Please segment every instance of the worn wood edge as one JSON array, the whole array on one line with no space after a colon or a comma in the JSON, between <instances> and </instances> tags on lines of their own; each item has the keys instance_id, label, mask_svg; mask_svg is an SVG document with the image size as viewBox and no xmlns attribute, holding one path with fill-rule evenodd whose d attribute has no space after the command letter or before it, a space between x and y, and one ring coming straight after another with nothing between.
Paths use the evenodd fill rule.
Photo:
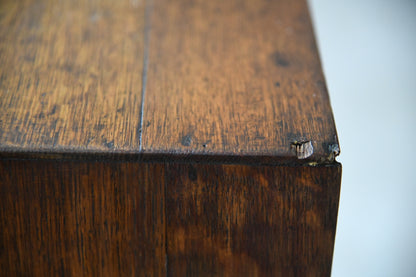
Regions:
<instances>
[{"instance_id":1,"label":"worn wood edge","mask_svg":"<svg viewBox=\"0 0 416 277\"><path fill-rule=\"evenodd\" d=\"M226 164L249 165L295 166L315 166L339 164L333 154L333 159L327 159L323 158L317 161L312 159L299 159L295 156L277 156L260 154L258 155L229 155L225 154L219 155L192 153L187 154L177 153L143 153L132 151L116 151L110 152L94 151L74 152L70 150L62 151L47 151L43 150L35 151L18 151L10 149L0 149L0 160L45 160L68 161L104 161L127 162L131 161L149 163L185 163L190 164L194 163L199 164Z\"/></svg>"},{"instance_id":2,"label":"worn wood edge","mask_svg":"<svg viewBox=\"0 0 416 277\"><path fill-rule=\"evenodd\" d=\"M49 160L87 160L85 161L98 160L132 161L145 162L161 162L165 163L172 162L178 163L182 162L189 163L222 164L264 165L304 165L313 166L325 164L337 163L336 158L340 153L338 138L335 134L336 144L322 143L328 151L325 154L313 153L310 156L302 157L304 150L300 150L304 144L311 144L311 141L301 142L294 141L290 146L290 151L281 153L259 152L237 154L234 152L225 152L197 151L191 150L187 152L179 151L159 151L140 149L126 150L110 148L108 150L73 147L69 147L49 148L47 147L35 149L0 145L0 159L26 159Z\"/></svg>"}]
</instances>

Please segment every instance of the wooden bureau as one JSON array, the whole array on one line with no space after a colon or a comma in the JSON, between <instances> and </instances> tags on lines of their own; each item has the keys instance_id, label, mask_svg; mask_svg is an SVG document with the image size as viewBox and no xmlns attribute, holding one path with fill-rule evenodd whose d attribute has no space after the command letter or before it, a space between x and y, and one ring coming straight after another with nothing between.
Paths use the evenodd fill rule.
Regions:
<instances>
[{"instance_id":1,"label":"wooden bureau","mask_svg":"<svg viewBox=\"0 0 416 277\"><path fill-rule=\"evenodd\" d=\"M306 2L302 0L232 0L228 1L108 0L86 1L8 0L0 2L0 276L330 276L341 179L341 165L334 160L339 151L335 125Z\"/></svg>"}]
</instances>

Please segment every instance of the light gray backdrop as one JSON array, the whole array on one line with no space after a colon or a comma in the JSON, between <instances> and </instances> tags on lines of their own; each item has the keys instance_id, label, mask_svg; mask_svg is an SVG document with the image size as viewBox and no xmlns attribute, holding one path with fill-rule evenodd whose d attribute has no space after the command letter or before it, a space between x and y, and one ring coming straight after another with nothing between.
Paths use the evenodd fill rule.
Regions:
<instances>
[{"instance_id":1,"label":"light gray backdrop","mask_svg":"<svg viewBox=\"0 0 416 277\"><path fill-rule=\"evenodd\" d=\"M416 1L316 0L309 0L316 34L336 121L342 154L338 159L343 165L343 176L332 275L333 277L346 276L416 276L416 102Z\"/></svg>"}]
</instances>

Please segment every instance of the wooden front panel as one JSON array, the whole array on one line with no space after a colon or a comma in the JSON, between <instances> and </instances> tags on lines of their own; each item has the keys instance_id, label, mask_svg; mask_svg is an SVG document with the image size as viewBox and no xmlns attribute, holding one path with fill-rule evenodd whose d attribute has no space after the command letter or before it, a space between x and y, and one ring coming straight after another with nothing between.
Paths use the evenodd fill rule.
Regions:
<instances>
[{"instance_id":1,"label":"wooden front panel","mask_svg":"<svg viewBox=\"0 0 416 277\"><path fill-rule=\"evenodd\" d=\"M179 276L330 276L337 215L341 169L339 164L324 166L266 166L199 164L162 164L127 162L94 162L19 160L1 160L0 168L0 271L8 276L30 275L35 276L59 275L64 276L158 276L162 275Z\"/></svg>"},{"instance_id":2,"label":"wooden front panel","mask_svg":"<svg viewBox=\"0 0 416 277\"><path fill-rule=\"evenodd\" d=\"M120 162L87 162L23 160L18 161L1 160L0 167L0 271L3 276L165 276L165 239L164 174L163 165Z\"/></svg>"},{"instance_id":3,"label":"wooden front panel","mask_svg":"<svg viewBox=\"0 0 416 277\"><path fill-rule=\"evenodd\" d=\"M312 167L302 166L291 167L228 165L176 165L169 165L168 176L166 208L167 224L167 256L168 276L330 276L338 206L341 165Z\"/></svg>"}]
</instances>

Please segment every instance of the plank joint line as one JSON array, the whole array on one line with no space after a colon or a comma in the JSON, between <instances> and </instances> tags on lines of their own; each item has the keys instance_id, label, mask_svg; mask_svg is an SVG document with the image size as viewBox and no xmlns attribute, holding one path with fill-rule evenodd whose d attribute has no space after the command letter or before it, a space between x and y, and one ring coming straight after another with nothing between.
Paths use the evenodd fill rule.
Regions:
<instances>
[{"instance_id":1,"label":"plank joint line","mask_svg":"<svg viewBox=\"0 0 416 277\"><path fill-rule=\"evenodd\" d=\"M143 151L142 150L142 142L143 122L144 112L145 96L147 79L148 61L149 42L150 30L150 22L151 4L151 0L146 0L145 3L144 28L144 46L143 54L142 89L142 93L140 113L140 118L138 131L139 133L139 152Z\"/></svg>"}]
</instances>

